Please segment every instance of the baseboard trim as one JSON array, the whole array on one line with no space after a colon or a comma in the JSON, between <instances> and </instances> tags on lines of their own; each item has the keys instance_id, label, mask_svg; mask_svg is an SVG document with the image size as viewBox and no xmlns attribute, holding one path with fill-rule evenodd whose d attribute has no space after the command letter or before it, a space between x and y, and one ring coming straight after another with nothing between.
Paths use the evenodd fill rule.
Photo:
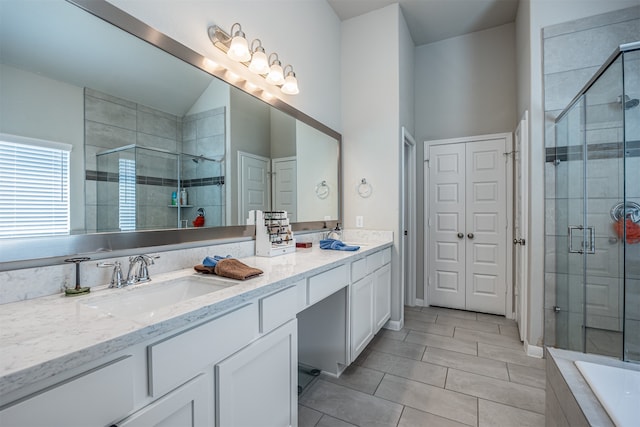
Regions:
<instances>
[{"instance_id":1,"label":"baseboard trim","mask_svg":"<svg viewBox=\"0 0 640 427\"><path fill-rule=\"evenodd\" d=\"M543 347L530 345L525 339L524 344L525 353L528 355L527 356L539 358L543 358L544 352L544 351Z\"/></svg>"},{"instance_id":2,"label":"baseboard trim","mask_svg":"<svg viewBox=\"0 0 640 427\"><path fill-rule=\"evenodd\" d=\"M389 330L398 331L402 329L404 323L404 319L403 319L399 321L390 320L385 324L384 328Z\"/></svg>"},{"instance_id":3,"label":"baseboard trim","mask_svg":"<svg viewBox=\"0 0 640 427\"><path fill-rule=\"evenodd\" d=\"M424 299L416 299L415 302L416 306L424 307Z\"/></svg>"}]
</instances>

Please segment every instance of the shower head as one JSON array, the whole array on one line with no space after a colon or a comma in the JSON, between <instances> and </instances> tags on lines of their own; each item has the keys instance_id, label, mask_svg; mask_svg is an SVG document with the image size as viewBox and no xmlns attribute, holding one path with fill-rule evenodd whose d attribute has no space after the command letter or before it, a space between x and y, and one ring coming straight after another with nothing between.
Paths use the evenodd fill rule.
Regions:
<instances>
[{"instance_id":1,"label":"shower head","mask_svg":"<svg viewBox=\"0 0 640 427\"><path fill-rule=\"evenodd\" d=\"M626 110L636 107L640 104L640 100L636 98L637 99L631 99L628 95L624 95L624 96L625 97L621 96L618 97L618 101L623 107Z\"/></svg>"}]
</instances>

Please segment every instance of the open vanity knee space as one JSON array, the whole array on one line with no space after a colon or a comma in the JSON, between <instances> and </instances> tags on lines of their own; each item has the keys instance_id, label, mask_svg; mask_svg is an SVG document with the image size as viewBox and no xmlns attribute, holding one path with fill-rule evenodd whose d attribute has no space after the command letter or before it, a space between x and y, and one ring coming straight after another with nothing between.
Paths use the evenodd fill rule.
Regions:
<instances>
[{"instance_id":1,"label":"open vanity knee space","mask_svg":"<svg viewBox=\"0 0 640 427\"><path fill-rule=\"evenodd\" d=\"M0 424L15 426L91 425L118 426L244 426L248 425L297 426L298 362L337 376L351 363L390 317L390 277L391 239L363 245L358 252L324 251L316 247L273 258L249 257L241 260L263 270L263 276L157 310L152 317L127 317L92 308L87 302L117 293L137 291L107 289L73 299L52 296L3 305L0 347ZM153 282L141 286L162 286L194 274L190 269L155 276Z\"/></svg>"}]
</instances>

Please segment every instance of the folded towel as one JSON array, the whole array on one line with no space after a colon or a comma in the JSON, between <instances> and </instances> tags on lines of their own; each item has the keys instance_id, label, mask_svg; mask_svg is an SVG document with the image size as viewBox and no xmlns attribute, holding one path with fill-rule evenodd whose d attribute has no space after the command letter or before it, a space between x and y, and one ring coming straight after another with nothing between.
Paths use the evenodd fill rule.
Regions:
<instances>
[{"instance_id":1,"label":"folded towel","mask_svg":"<svg viewBox=\"0 0 640 427\"><path fill-rule=\"evenodd\" d=\"M340 240L332 239L324 239L320 241L320 248L323 249L329 250L352 251L356 251L360 249L360 246L351 246L347 245Z\"/></svg>"},{"instance_id":2,"label":"folded towel","mask_svg":"<svg viewBox=\"0 0 640 427\"><path fill-rule=\"evenodd\" d=\"M210 267L212 268L216 266L217 262L223 259L231 258L231 255L227 255L226 257L215 255L212 257L208 256L203 260L202 265L206 267Z\"/></svg>"},{"instance_id":3,"label":"folded towel","mask_svg":"<svg viewBox=\"0 0 640 427\"><path fill-rule=\"evenodd\" d=\"M234 258L226 258L218 261L214 269L215 274L221 276L239 280L244 280L258 276L264 272L261 270L247 265Z\"/></svg>"}]
</instances>

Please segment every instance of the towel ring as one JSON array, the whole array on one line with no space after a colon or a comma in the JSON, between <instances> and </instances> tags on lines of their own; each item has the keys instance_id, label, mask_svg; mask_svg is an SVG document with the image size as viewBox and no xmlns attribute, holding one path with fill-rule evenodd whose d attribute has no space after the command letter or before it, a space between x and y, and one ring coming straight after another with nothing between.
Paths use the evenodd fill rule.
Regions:
<instances>
[{"instance_id":1,"label":"towel ring","mask_svg":"<svg viewBox=\"0 0 640 427\"><path fill-rule=\"evenodd\" d=\"M357 188L357 191L360 196L364 198L368 198L371 194L372 193L372 189L371 185L367 182L365 178L362 178L360 183Z\"/></svg>"},{"instance_id":2,"label":"towel ring","mask_svg":"<svg viewBox=\"0 0 640 427\"><path fill-rule=\"evenodd\" d=\"M315 192L318 198L322 199L326 199L329 195L330 191L330 189L326 181L324 180L315 187Z\"/></svg>"}]
</instances>

